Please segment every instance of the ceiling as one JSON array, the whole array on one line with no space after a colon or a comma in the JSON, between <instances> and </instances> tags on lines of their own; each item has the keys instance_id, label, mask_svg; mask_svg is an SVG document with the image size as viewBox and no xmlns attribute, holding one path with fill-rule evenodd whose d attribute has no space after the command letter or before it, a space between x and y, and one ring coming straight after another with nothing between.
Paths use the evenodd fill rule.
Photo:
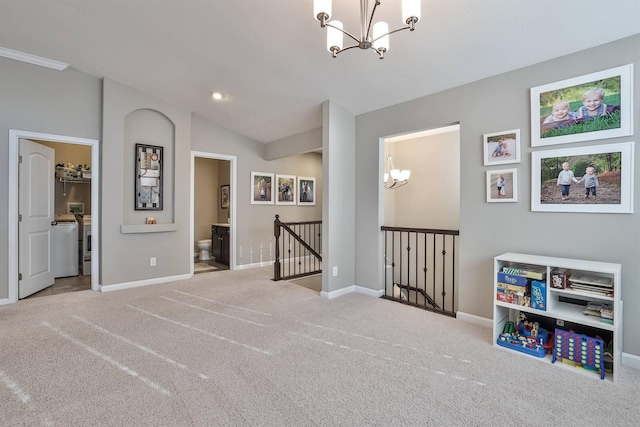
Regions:
<instances>
[{"instance_id":1,"label":"ceiling","mask_svg":"<svg viewBox=\"0 0 640 427\"><path fill-rule=\"evenodd\" d=\"M0 0L0 46L68 63L74 68L94 76L109 78L193 112L231 130L265 143L306 131L321 126L321 103L329 98L353 114L358 115L632 35L640 32L640 0L422 0L422 17L414 32L404 31L391 36L390 49L381 61L373 51L353 49L333 59L326 49L326 32L313 17L313 0ZM346 31L359 34L359 2L355 0L333 0L333 18L343 21ZM392 30L400 26L400 0L382 0L376 15L387 20ZM214 102L210 96L214 90L227 94L224 102Z\"/></svg>"}]
</instances>

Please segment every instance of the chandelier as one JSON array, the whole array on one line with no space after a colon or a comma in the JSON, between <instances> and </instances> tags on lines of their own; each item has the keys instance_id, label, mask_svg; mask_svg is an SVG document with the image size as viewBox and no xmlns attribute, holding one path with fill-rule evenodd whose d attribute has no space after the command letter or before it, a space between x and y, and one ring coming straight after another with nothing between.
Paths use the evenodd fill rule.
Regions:
<instances>
[{"instance_id":1,"label":"chandelier","mask_svg":"<svg viewBox=\"0 0 640 427\"><path fill-rule=\"evenodd\" d=\"M375 0L369 15L369 0L360 0L360 34L359 38L343 30L343 22L335 20L327 22L331 17L331 0L314 0L314 17L319 21L322 28L327 27L327 48L334 58L341 52L357 47L364 50L372 49L378 53L380 59L384 59L384 54L389 48L389 36L393 33L408 29L413 32L415 23L421 18L420 0L402 0L402 18L406 26L390 31L387 23L382 21L372 25L376 8L381 4L381 0ZM343 48L343 34L354 40L355 44Z\"/></svg>"},{"instance_id":2,"label":"chandelier","mask_svg":"<svg viewBox=\"0 0 640 427\"><path fill-rule=\"evenodd\" d=\"M385 169L383 177L383 183L385 188L389 189L393 189L398 188L408 183L410 175L410 170L405 170L395 169L393 163L391 156L387 156L386 159Z\"/></svg>"}]
</instances>

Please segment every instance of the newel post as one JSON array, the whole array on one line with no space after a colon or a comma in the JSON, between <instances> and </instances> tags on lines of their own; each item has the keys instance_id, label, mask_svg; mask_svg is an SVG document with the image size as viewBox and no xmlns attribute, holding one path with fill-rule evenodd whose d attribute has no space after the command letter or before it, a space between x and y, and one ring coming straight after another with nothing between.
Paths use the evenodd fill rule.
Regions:
<instances>
[{"instance_id":1,"label":"newel post","mask_svg":"<svg viewBox=\"0 0 640 427\"><path fill-rule=\"evenodd\" d=\"M277 281L281 280L280 256L279 244L280 232L281 234L279 215L275 214L274 226L275 248L274 276L274 281Z\"/></svg>"}]
</instances>

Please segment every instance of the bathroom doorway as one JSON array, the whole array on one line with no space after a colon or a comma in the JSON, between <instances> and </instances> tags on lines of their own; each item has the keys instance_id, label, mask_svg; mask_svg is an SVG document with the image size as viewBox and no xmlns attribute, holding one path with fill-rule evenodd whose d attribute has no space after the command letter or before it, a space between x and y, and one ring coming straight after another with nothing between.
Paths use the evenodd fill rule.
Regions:
<instances>
[{"instance_id":1,"label":"bathroom doorway","mask_svg":"<svg viewBox=\"0 0 640 427\"><path fill-rule=\"evenodd\" d=\"M236 160L235 156L220 155L211 153L192 152L191 173L191 207L192 219L191 242L192 256L193 260L191 274L233 269L235 264L235 230Z\"/></svg>"}]
</instances>

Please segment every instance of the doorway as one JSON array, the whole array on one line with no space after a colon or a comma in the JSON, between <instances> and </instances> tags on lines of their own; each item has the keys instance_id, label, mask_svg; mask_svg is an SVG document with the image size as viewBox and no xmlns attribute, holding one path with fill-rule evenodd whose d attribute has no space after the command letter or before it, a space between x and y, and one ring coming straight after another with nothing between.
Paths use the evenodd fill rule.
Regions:
<instances>
[{"instance_id":1,"label":"doorway","mask_svg":"<svg viewBox=\"0 0 640 427\"><path fill-rule=\"evenodd\" d=\"M9 253L8 265L9 270L8 295L8 303L18 302L19 297L20 275L19 250L22 238L19 225L20 214L19 209L19 203L22 191L19 176L20 139L89 146L91 151L91 169L92 173L90 202L92 217L92 221L89 228L93 238L90 268L91 272L91 290L100 291L99 278L99 181L100 176L99 171L100 160L99 155L99 140L18 130L10 130L9 135L9 209L8 218L9 248L13 248Z\"/></svg>"},{"instance_id":2,"label":"doorway","mask_svg":"<svg viewBox=\"0 0 640 427\"><path fill-rule=\"evenodd\" d=\"M201 152L191 152L191 244L193 261L191 265L191 275L201 272L229 269L234 269L236 258L235 254L236 242L236 183L237 157L233 156ZM203 250L196 245L198 241L211 239L211 248ZM215 242L212 238L215 233Z\"/></svg>"}]
</instances>

